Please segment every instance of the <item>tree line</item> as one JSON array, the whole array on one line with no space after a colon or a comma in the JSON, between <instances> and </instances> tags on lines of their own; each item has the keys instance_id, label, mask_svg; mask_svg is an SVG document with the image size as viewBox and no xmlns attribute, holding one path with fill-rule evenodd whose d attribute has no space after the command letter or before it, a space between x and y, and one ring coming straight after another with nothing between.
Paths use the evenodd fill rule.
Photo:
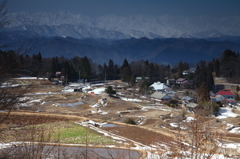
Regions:
<instances>
[{"instance_id":1,"label":"tree line","mask_svg":"<svg viewBox=\"0 0 240 159\"><path fill-rule=\"evenodd\" d=\"M190 68L190 64L181 61L173 66L149 62L148 60L132 61L130 64L126 58L121 65L114 64L113 60L110 59L108 63L100 64L94 62L89 58L85 56L83 57L76 56L69 59L62 56L61 57L43 58L40 52L32 55L20 55L11 50L7 51L0 51L0 67L6 67L5 64L11 63L6 71L10 74L26 74L30 76L57 78L61 76L67 77L69 81L75 82L79 79L84 79L88 81L93 80L116 80L120 79L125 82L134 85L136 77L149 77L149 84L158 81L163 82L166 77L175 79L180 78L185 78L193 82L192 89L201 88L201 85L205 84L208 90L212 90L214 85L213 76L213 72L215 72L215 76L220 77L226 77L230 81L237 83L239 82L240 70L238 69L240 64L240 58L238 54L230 50L225 50L220 57L209 62L203 61L199 61L195 66L195 73L190 73L184 76L182 72ZM56 72L60 72L60 74L56 74ZM14 63L9 61L14 60Z\"/></svg>"}]
</instances>

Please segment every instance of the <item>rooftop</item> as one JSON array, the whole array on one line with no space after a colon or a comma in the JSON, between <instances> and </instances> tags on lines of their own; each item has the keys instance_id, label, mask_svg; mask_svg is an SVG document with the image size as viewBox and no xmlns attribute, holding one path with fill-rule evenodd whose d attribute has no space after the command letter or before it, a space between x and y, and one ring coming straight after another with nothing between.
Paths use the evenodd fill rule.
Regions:
<instances>
[{"instance_id":1,"label":"rooftop","mask_svg":"<svg viewBox=\"0 0 240 159\"><path fill-rule=\"evenodd\" d=\"M215 94L218 95L236 95L230 91L231 90L224 89L219 91Z\"/></svg>"}]
</instances>

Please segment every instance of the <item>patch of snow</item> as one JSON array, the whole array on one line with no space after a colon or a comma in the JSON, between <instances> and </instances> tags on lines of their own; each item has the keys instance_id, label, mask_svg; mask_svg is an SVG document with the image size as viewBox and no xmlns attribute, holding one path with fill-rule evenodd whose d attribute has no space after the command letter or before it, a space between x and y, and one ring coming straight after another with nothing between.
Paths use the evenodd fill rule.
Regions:
<instances>
[{"instance_id":1,"label":"patch of snow","mask_svg":"<svg viewBox=\"0 0 240 159\"><path fill-rule=\"evenodd\" d=\"M44 101L40 104L43 105L47 103Z\"/></svg>"},{"instance_id":2,"label":"patch of snow","mask_svg":"<svg viewBox=\"0 0 240 159\"><path fill-rule=\"evenodd\" d=\"M234 128L228 132L232 133L240 133L240 127L235 127L237 128Z\"/></svg>"},{"instance_id":3,"label":"patch of snow","mask_svg":"<svg viewBox=\"0 0 240 159\"><path fill-rule=\"evenodd\" d=\"M9 83L5 82L7 83L3 83L2 82L1 87L4 88L17 87L21 85L17 84L15 84Z\"/></svg>"},{"instance_id":4,"label":"patch of snow","mask_svg":"<svg viewBox=\"0 0 240 159\"><path fill-rule=\"evenodd\" d=\"M193 117L188 117L184 120L182 121L185 122L190 122L194 120L197 120Z\"/></svg>"},{"instance_id":5,"label":"patch of snow","mask_svg":"<svg viewBox=\"0 0 240 159\"><path fill-rule=\"evenodd\" d=\"M44 80L48 80L48 78L44 78L30 77L19 77L17 78L13 78L16 79L35 79Z\"/></svg>"},{"instance_id":6,"label":"patch of snow","mask_svg":"<svg viewBox=\"0 0 240 159\"><path fill-rule=\"evenodd\" d=\"M123 97L124 94L120 92L115 93L118 95L122 95Z\"/></svg>"},{"instance_id":7,"label":"patch of snow","mask_svg":"<svg viewBox=\"0 0 240 159\"><path fill-rule=\"evenodd\" d=\"M101 88L97 88L93 90L88 92L88 93L92 93L93 92L95 94L101 94L105 92L105 87L99 87Z\"/></svg>"},{"instance_id":8,"label":"patch of snow","mask_svg":"<svg viewBox=\"0 0 240 159\"><path fill-rule=\"evenodd\" d=\"M39 102L40 103L42 99L38 99L34 100L28 101L28 103L32 103Z\"/></svg>"},{"instance_id":9,"label":"patch of snow","mask_svg":"<svg viewBox=\"0 0 240 159\"><path fill-rule=\"evenodd\" d=\"M125 101L131 101L138 102L142 102L142 100L130 98L121 97L119 98Z\"/></svg>"},{"instance_id":10,"label":"patch of snow","mask_svg":"<svg viewBox=\"0 0 240 159\"><path fill-rule=\"evenodd\" d=\"M92 107L98 107L100 105L97 103L91 106Z\"/></svg>"},{"instance_id":11,"label":"patch of snow","mask_svg":"<svg viewBox=\"0 0 240 159\"><path fill-rule=\"evenodd\" d=\"M237 114L232 112L232 108L220 108L219 114L220 113L222 114L216 117L216 118L220 119L224 119L230 117L236 117L239 115Z\"/></svg>"},{"instance_id":12,"label":"patch of snow","mask_svg":"<svg viewBox=\"0 0 240 159\"><path fill-rule=\"evenodd\" d=\"M229 130L233 129L235 126L231 124L227 123L225 124L227 125L226 129Z\"/></svg>"},{"instance_id":13,"label":"patch of snow","mask_svg":"<svg viewBox=\"0 0 240 159\"><path fill-rule=\"evenodd\" d=\"M102 112L99 114L104 115L108 114L108 112L106 112L100 111Z\"/></svg>"},{"instance_id":14,"label":"patch of snow","mask_svg":"<svg viewBox=\"0 0 240 159\"><path fill-rule=\"evenodd\" d=\"M65 93L74 92L74 89L70 88L72 89L63 89L62 92Z\"/></svg>"},{"instance_id":15,"label":"patch of snow","mask_svg":"<svg viewBox=\"0 0 240 159\"><path fill-rule=\"evenodd\" d=\"M176 123L171 123L169 124L173 127L178 127L178 124Z\"/></svg>"}]
</instances>

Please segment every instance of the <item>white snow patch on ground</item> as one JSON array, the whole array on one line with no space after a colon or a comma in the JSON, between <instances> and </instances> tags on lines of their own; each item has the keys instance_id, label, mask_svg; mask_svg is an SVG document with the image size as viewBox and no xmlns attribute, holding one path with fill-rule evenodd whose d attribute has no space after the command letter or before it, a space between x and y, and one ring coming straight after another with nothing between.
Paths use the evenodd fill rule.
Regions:
<instances>
[{"instance_id":1,"label":"white snow patch on ground","mask_svg":"<svg viewBox=\"0 0 240 159\"><path fill-rule=\"evenodd\" d=\"M91 106L92 107L98 107L100 105L97 103Z\"/></svg>"},{"instance_id":2,"label":"white snow patch on ground","mask_svg":"<svg viewBox=\"0 0 240 159\"><path fill-rule=\"evenodd\" d=\"M42 99L35 99L37 100L33 100L26 102L29 103L36 103L36 102L40 103Z\"/></svg>"},{"instance_id":3,"label":"white snow patch on ground","mask_svg":"<svg viewBox=\"0 0 240 159\"><path fill-rule=\"evenodd\" d=\"M171 111L171 109L166 109L162 106L142 106L142 109L156 109L166 111Z\"/></svg>"},{"instance_id":4,"label":"white snow patch on ground","mask_svg":"<svg viewBox=\"0 0 240 159\"><path fill-rule=\"evenodd\" d=\"M232 133L240 133L240 127L235 127L237 128L234 128L228 132Z\"/></svg>"},{"instance_id":5,"label":"white snow patch on ground","mask_svg":"<svg viewBox=\"0 0 240 159\"><path fill-rule=\"evenodd\" d=\"M30 77L20 77L18 78L13 78L16 79L35 79L44 80L48 80L48 78L44 78Z\"/></svg>"},{"instance_id":6,"label":"white snow patch on ground","mask_svg":"<svg viewBox=\"0 0 240 159\"><path fill-rule=\"evenodd\" d=\"M101 94L105 92L105 87L99 87L101 88L97 88L91 91L88 91L88 93L92 93L93 92L95 94Z\"/></svg>"},{"instance_id":7,"label":"white snow patch on ground","mask_svg":"<svg viewBox=\"0 0 240 159\"><path fill-rule=\"evenodd\" d=\"M169 124L173 127L178 127L178 124L176 123L171 123Z\"/></svg>"},{"instance_id":8,"label":"white snow patch on ground","mask_svg":"<svg viewBox=\"0 0 240 159\"><path fill-rule=\"evenodd\" d=\"M123 97L124 94L120 92L115 93L118 95L122 95Z\"/></svg>"},{"instance_id":9,"label":"white snow patch on ground","mask_svg":"<svg viewBox=\"0 0 240 159\"><path fill-rule=\"evenodd\" d=\"M141 102L143 101L138 99L128 98L121 97L119 98L125 101L130 101L137 102Z\"/></svg>"},{"instance_id":10,"label":"white snow patch on ground","mask_svg":"<svg viewBox=\"0 0 240 159\"><path fill-rule=\"evenodd\" d=\"M3 88L13 87L17 87L21 85L17 84L14 84L10 83L5 82L7 83L2 83L1 86Z\"/></svg>"},{"instance_id":11,"label":"white snow patch on ground","mask_svg":"<svg viewBox=\"0 0 240 159\"><path fill-rule=\"evenodd\" d=\"M226 122L227 127L224 129L230 130L234 128L235 126L231 124L227 123Z\"/></svg>"},{"instance_id":12,"label":"white snow patch on ground","mask_svg":"<svg viewBox=\"0 0 240 159\"><path fill-rule=\"evenodd\" d=\"M64 93L74 92L74 89L71 87L65 86L67 87L63 87L65 88L61 91Z\"/></svg>"},{"instance_id":13,"label":"white snow patch on ground","mask_svg":"<svg viewBox=\"0 0 240 159\"><path fill-rule=\"evenodd\" d=\"M237 114L232 112L232 108L220 108L219 114L220 113L222 114L216 117L216 118L220 119L224 119L230 117L236 117L239 115Z\"/></svg>"},{"instance_id":14,"label":"white snow patch on ground","mask_svg":"<svg viewBox=\"0 0 240 159\"><path fill-rule=\"evenodd\" d=\"M188 117L184 120L182 121L186 122L190 122L194 120L197 120L193 117Z\"/></svg>"}]
</instances>

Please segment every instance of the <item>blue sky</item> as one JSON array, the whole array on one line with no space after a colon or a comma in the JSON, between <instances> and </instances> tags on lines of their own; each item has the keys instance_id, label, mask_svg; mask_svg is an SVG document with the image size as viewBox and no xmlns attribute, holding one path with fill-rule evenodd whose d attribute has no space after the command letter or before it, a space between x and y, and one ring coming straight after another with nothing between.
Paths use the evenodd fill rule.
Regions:
<instances>
[{"instance_id":1,"label":"blue sky","mask_svg":"<svg viewBox=\"0 0 240 159\"><path fill-rule=\"evenodd\" d=\"M225 16L240 16L240 0L8 0L8 7L11 12L15 12L24 11L32 13L39 12L55 12L61 10L70 11L68 12L77 13L87 16L96 17L109 14L113 14L121 16L135 15L139 14L146 15L166 15L164 14L173 15L193 16L198 15L208 15L220 17Z\"/></svg>"}]
</instances>

